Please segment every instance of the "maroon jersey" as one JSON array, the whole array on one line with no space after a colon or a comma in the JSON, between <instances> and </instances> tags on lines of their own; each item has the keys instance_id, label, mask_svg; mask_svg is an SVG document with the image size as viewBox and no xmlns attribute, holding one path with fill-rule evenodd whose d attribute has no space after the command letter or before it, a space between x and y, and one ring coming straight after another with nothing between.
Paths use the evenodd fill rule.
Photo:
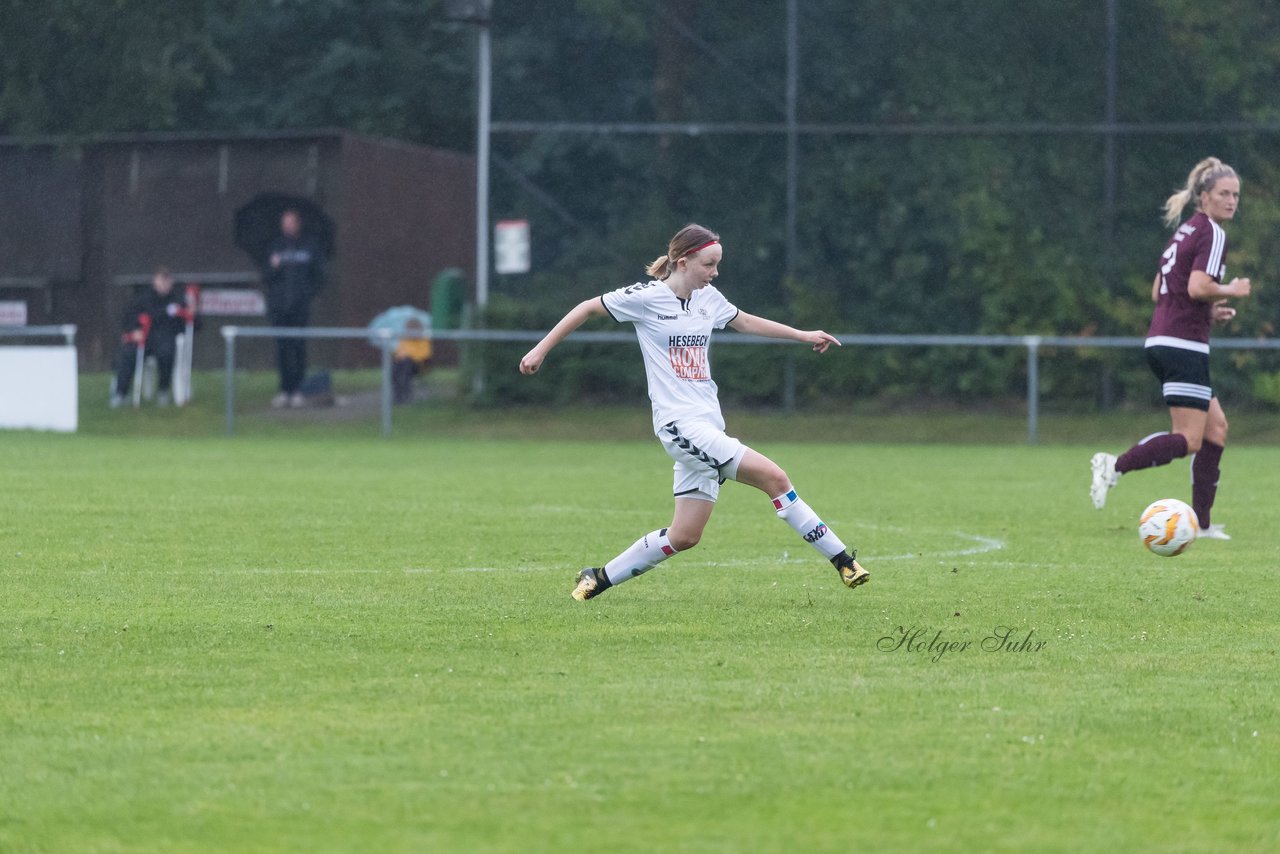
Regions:
<instances>
[{"instance_id":1,"label":"maroon jersey","mask_svg":"<svg viewBox=\"0 0 1280 854\"><path fill-rule=\"evenodd\" d=\"M1212 303L1193 299L1187 292L1192 271L1202 271L1220 284L1225 275L1225 262L1227 239L1224 229L1204 213L1198 212L1176 229L1161 256L1160 281L1156 305L1148 332L1147 346L1171 346L1208 353L1212 311Z\"/></svg>"}]
</instances>

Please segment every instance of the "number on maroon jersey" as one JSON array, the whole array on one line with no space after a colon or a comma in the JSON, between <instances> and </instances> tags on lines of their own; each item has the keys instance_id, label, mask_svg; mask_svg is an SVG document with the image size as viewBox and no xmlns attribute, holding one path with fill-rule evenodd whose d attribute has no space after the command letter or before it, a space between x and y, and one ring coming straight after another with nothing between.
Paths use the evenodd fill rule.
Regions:
<instances>
[{"instance_id":1,"label":"number on maroon jersey","mask_svg":"<svg viewBox=\"0 0 1280 854\"><path fill-rule=\"evenodd\" d=\"M1172 242L1161 256L1166 262L1161 268L1161 275L1160 294L1167 294L1168 290L1165 277L1172 270L1176 263L1178 242Z\"/></svg>"}]
</instances>

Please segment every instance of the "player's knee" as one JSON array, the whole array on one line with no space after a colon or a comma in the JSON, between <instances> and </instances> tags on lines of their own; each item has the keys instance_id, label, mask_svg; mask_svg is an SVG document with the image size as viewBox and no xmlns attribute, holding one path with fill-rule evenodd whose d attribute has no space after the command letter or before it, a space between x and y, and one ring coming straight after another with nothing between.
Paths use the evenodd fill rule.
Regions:
<instances>
[{"instance_id":1,"label":"player's knee","mask_svg":"<svg viewBox=\"0 0 1280 854\"><path fill-rule=\"evenodd\" d=\"M779 467L775 465L772 470L765 475L765 487L764 491L768 493L771 498L784 494L792 489L792 484L786 472Z\"/></svg>"},{"instance_id":2,"label":"player's knee","mask_svg":"<svg viewBox=\"0 0 1280 854\"><path fill-rule=\"evenodd\" d=\"M667 534L669 543L676 551L683 552L696 546L700 540L700 532L690 531L682 531L674 529L670 529Z\"/></svg>"},{"instance_id":3,"label":"player's knee","mask_svg":"<svg viewBox=\"0 0 1280 854\"><path fill-rule=\"evenodd\" d=\"M1194 454L1198 452L1202 443L1203 436L1199 434L1194 435L1182 434L1187 444L1187 454Z\"/></svg>"}]
</instances>

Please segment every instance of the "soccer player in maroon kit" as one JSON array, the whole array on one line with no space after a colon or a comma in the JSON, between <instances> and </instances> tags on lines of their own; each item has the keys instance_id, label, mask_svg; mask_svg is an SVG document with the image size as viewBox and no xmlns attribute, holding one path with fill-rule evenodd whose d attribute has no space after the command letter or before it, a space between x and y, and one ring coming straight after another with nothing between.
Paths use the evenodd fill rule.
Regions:
<instances>
[{"instance_id":1,"label":"soccer player in maroon kit","mask_svg":"<svg viewBox=\"0 0 1280 854\"><path fill-rule=\"evenodd\" d=\"M1240 181L1232 168L1215 158L1207 158L1193 167L1184 189L1170 196L1165 205L1165 224L1171 227L1178 222L1187 203L1194 200L1198 211L1176 229L1161 256L1161 265L1153 283L1152 297L1156 305L1145 343L1148 364L1162 384L1163 397L1171 412L1172 430L1147 437L1118 457L1101 451L1092 457L1091 497L1096 509L1104 507L1108 492L1124 473L1161 465L1192 453L1192 503L1200 528L1200 538L1229 539L1221 524L1210 524L1210 512L1217 492L1219 465L1228 430L1225 414L1211 387L1209 371L1210 327L1231 320L1236 312L1226 299L1250 296L1251 280L1236 278L1224 285L1227 238L1220 224L1233 218L1239 202Z\"/></svg>"}]
</instances>

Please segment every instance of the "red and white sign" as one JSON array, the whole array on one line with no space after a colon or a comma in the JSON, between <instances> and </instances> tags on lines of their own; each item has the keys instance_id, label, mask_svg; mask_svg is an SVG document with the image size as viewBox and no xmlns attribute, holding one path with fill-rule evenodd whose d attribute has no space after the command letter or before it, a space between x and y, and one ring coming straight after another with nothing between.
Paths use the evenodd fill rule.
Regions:
<instances>
[{"instance_id":1,"label":"red and white sign","mask_svg":"<svg viewBox=\"0 0 1280 854\"><path fill-rule=\"evenodd\" d=\"M28 321L27 304L22 300L11 300L9 301L0 301L0 326L26 326Z\"/></svg>"},{"instance_id":2,"label":"red and white sign","mask_svg":"<svg viewBox=\"0 0 1280 854\"><path fill-rule=\"evenodd\" d=\"M265 299L260 291L252 289L230 289L204 288L200 290L199 311L202 314L225 316L258 317L266 315Z\"/></svg>"}]
</instances>

